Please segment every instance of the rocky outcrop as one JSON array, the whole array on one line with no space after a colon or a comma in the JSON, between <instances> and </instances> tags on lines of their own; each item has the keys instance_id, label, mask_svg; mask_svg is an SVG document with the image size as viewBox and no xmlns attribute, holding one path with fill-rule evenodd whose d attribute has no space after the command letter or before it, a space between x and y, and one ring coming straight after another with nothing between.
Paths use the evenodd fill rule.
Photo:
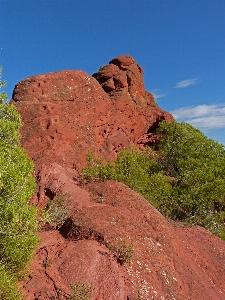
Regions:
<instances>
[{"instance_id":1,"label":"rocky outcrop","mask_svg":"<svg viewBox=\"0 0 225 300\"><path fill-rule=\"evenodd\" d=\"M50 201L54 201L56 195L68 194L66 205L70 211L64 224L60 227L45 226L40 233L41 244L31 265L31 272L29 279L20 283L27 300L68 299L72 294L71 283L83 283L92 290L91 300L182 299L225 299L225 243L200 227L188 228L181 224L173 224L166 219L142 197L121 183L111 181L103 182L82 182L78 181L80 170L86 165L87 151L91 149L96 157L101 155L104 160L114 160L119 150L135 146L141 149L146 145L154 144L156 137L155 132L160 120L173 121L173 116L157 107L152 95L145 90L142 70L131 56L118 56L92 76L82 71L65 71L30 77L18 83L15 87L12 102L20 112L24 124L21 131L23 146L34 161L36 166L35 174L37 183L37 192L31 203L42 208Z\"/></svg>"},{"instance_id":2,"label":"rocky outcrop","mask_svg":"<svg viewBox=\"0 0 225 300\"><path fill-rule=\"evenodd\" d=\"M101 67L99 71L92 76L96 78L103 88L109 95L111 99L119 99L122 97L128 100L131 100L140 105L145 102L149 105L154 105L154 97L153 99L152 94L146 102L146 93L144 85L143 76L144 73L142 69L135 61L132 57L128 56L120 56L110 61L108 65Z\"/></svg>"},{"instance_id":3,"label":"rocky outcrop","mask_svg":"<svg viewBox=\"0 0 225 300\"><path fill-rule=\"evenodd\" d=\"M87 151L92 150L96 156L100 155L105 159L115 159L117 152L133 145L143 148L144 145L154 143L154 131L161 120L172 121L173 116L162 110L155 104L153 96L144 90L143 72L134 59L128 56L123 56L114 59L106 66L92 77L82 71L65 71L30 77L18 83L14 89L12 102L20 112L24 125L22 131L22 143L35 163L38 170L44 162L52 163L56 161L62 165L80 171L86 162ZM115 82L115 91L106 93L102 87L104 78ZM118 72L113 71L115 68Z\"/></svg>"}]
</instances>

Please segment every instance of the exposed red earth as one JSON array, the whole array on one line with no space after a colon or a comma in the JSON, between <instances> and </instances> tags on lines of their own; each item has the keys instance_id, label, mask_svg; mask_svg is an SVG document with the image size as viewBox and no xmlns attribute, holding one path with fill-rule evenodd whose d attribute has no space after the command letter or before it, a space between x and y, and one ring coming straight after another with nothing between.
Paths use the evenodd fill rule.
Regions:
<instances>
[{"instance_id":1,"label":"exposed red earth","mask_svg":"<svg viewBox=\"0 0 225 300\"><path fill-rule=\"evenodd\" d=\"M82 71L64 71L29 77L16 85L11 103L15 105L20 113L24 124L21 131L22 137L22 144L36 165L35 174L37 182L37 192L30 203L42 208L57 195L64 193L70 195L66 203L69 209L68 220L58 229L50 226L44 228L40 233L41 243L31 264L31 273L28 279L20 284L27 300L60 299L68 299L72 293L71 284L80 282L92 287L92 300L184 299L201 300L225 299L225 242L200 227L186 227L180 223L172 223L165 218L141 196L121 183L112 181L84 183L80 185L78 180L81 169L87 164L87 151L91 149L96 157L100 155L106 160L114 160L119 151L134 145L141 149L146 145L154 144L157 137L154 132L161 120L174 121L173 116L158 107L152 95L145 90L142 70L132 57L125 55L111 60L109 64L103 67L92 77ZM133 254L130 262L124 262L118 258L119 249L123 249L122 242L133 249ZM118 248L117 253L108 250L112 245Z\"/></svg>"}]
</instances>

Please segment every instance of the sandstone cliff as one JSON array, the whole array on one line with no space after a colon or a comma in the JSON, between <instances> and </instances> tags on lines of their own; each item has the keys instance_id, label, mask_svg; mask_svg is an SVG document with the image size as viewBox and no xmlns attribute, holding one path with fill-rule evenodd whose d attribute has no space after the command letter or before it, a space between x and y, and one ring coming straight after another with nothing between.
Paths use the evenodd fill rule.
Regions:
<instances>
[{"instance_id":1,"label":"sandstone cliff","mask_svg":"<svg viewBox=\"0 0 225 300\"><path fill-rule=\"evenodd\" d=\"M188 228L168 221L142 197L124 185L113 181L101 182L94 182L79 186L77 181L80 172L86 163L87 151L91 149L96 157L100 155L106 160L114 160L119 151L134 145L142 149L146 145L152 145L157 137L154 133L160 121L165 120L169 122L174 120L172 116L158 107L152 95L145 91L142 69L132 57L123 55L114 59L91 77L83 71L65 71L30 77L18 83L14 89L12 102L20 112L24 124L22 128L22 144L36 164L35 174L37 182L37 193L30 203L43 207L59 193L66 193L70 195L68 203L69 217L59 230L50 229L40 232L41 244L31 265L32 272L27 282L21 282L21 286L26 294L26 300L61 299L68 299L71 292L70 285L75 282L81 282L92 286L92 300L159 299L225 299L225 243L202 228ZM130 263L123 263L118 257L118 252L124 242L132 247L134 252ZM118 247L116 254L109 250L109 244Z\"/></svg>"}]
</instances>

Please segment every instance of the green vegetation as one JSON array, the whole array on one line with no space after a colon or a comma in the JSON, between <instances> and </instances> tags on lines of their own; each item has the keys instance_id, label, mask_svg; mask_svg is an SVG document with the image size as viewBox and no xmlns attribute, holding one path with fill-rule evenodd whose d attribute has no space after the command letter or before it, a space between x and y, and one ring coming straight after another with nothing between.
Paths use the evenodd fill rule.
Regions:
<instances>
[{"instance_id":1,"label":"green vegetation","mask_svg":"<svg viewBox=\"0 0 225 300\"><path fill-rule=\"evenodd\" d=\"M70 300L87 300L91 299L92 291L93 291L93 287L94 286L83 283L73 283L71 286L72 292L72 296L69 297Z\"/></svg>"},{"instance_id":2,"label":"green vegetation","mask_svg":"<svg viewBox=\"0 0 225 300\"><path fill-rule=\"evenodd\" d=\"M102 65L101 67L100 65L99 71L103 70L106 65Z\"/></svg>"},{"instance_id":3,"label":"green vegetation","mask_svg":"<svg viewBox=\"0 0 225 300\"><path fill-rule=\"evenodd\" d=\"M13 299L17 300L22 299L22 296L18 290L17 286L16 285L16 278L12 276L6 271L4 266L2 265L0 265L0 299L3 300L13 300Z\"/></svg>"},{"instance_id":4,"label":"green vegetation","mask_svg":"<svg viewBox=\"0 0 225 300\"><path fill-rule=\"evenodd\" d=\"M138 290L137 300L141 300L142 298L140 290Z\"/></svg>"},{"instance_id":5,"label":"green vegetation","mask_svg":"<svg viewBox=\"0 0 225 300\"><path fill-rule=\"evenodd\" d=\"M48 223L56 227L57 228L62 226L66 219L67 219L69 210L67 206L66 208L65 202L69 200L70 196L69 194L63 194L63 193L59 195L54 197L53 200L50 200L47 205L46 208L41 211L40 220L41 225Z\"/></svg>"},{"instance_id":6,"label":"green vegetation","mask_svg":"<svg viewBox=\"0 0 225 300\"><path fill-rule=\"evenodd\" d=\"M121 244L120 246L116 246L111 244L108 245L109 250L114 254L118 262L122 265L123 265L126 263L130 263L134 252L133 248L133 244L131 242L128 246L124 240L121 240Z\"/></svg>"},{"instance_id":7,"label":"green vegetation","mask_svg":"<svg viewBox=\"0 0 225 300\"><path fill-rule=\"evenodd\" d=\"M225 229L222 223L225 218L225 147L211 139L205 137L203 133L189 124L174 122L167 125L164 121L160 126L158 131L162 138L159 144L159 148L161 155L158 156L158 162L164 174L176 179L173 188L173 200L171 204L172 208L171 214L173 218L183 219L193 224L203 226L222 238L225 238Z\"/></svg>"},{"instance_id":8,"label":"green vegetation","mask_svg":"<svg viewBox=\"0 0 225 300\"><path fill-rule=\"evenodd\" d=\"M161 137L159 142L154 149L147 148L145 152L141 152L135 149L127 150L120 152L115 162L110 164L107 161L104 165L100 158L94 159L93 155L89 151L88 156L88 165L83 171L84 176L88 179L95 180L102 180L111 179L122 182L142 195L162 213L167 217L174 220L180 220L190 224L203 226L219 237L225 239L225 229L223 223L225 216L225 148L213 140L208 138L200 131L189 124L183 123L173 122L169 124L165 122L161 122L158 129L158 133Z\"/></svg>"},{"instance_id":9,"label":"green vegetation","mask_svg":"<svg viewBox=\"0 0 225 300\"><path fill-rule=\"evenodd\" d=\"M32 176L34 168L32 161L28 157L25 151L20 145L20 138L19 129L21 126L20 116L14 106L9 105L6 93L2 92L0 95L0 299L9 299L13 300L22 299L15 282L21 277L28 263L32 257L34 250L38 244L37 230L36 209L27 205L35 191L35 182ZM0 80L0 87L4 87L4 82Z\"/></svg>"}]
</instances>

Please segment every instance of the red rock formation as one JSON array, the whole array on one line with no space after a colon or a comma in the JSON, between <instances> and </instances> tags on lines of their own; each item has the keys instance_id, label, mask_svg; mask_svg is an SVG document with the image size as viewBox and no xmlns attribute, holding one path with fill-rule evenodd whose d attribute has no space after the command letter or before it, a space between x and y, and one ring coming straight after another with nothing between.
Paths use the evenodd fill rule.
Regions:
<instances>
[{"instance_id":1,"label":"red rock formation","mask_svg":"<svg viewBox=\"0 0 225 300\"><path fill-rule=\"evenodd\" d=\"M85 165L88 148L97 156L101 155L105 159L115 159L117 152L133 145L143 147L143 144L151 143L151 135L161 120L172 121L173 117L168 113L162 110L155 104L153 96L144 90L143 72L132 57L123 56L112 60L110 64L94 75L104 87L103 79L115 81L116 89L112 92L106 93L95 79L82 71L65 71L30 77L18 83L15 87L11 103L15 104L21 115L25 125L22 129L22 143L39 169L44 162L52 163L56 161L64 166L79 170ZM124 86L118 83L123 82Z\"/></svg>"},{"instance_id":2,"label":"red rock formation","mask_svg":"<svg viewBox=\"0 0 225 300\"><path fill-rule=\"evenodd\" d=\"M121 183L110 181L99 183L90 183L80 186L76 183L81 169L86 163L87 150L92 150L96 156L101 155L104 159L111 160L115 159L117 152L133 145L143 148L145 144L153 144L156 138L155 130L161 120L172 121L173 117L168 113L163 111L155 104L153 96L144 90L143 71L131 56L118 56L91 77L82 71L65 71L30 77L16 85L11 103L15 105L21 114L24 125L21 131L23 145L36 165L37 193L32 200L33 204L45 207L48 201L53 201L55 195L66 193L70 195L66 204L69 209L68 219L58 231L51 226L40 232L41 244L31 265L32 272L27 281L21 282L21 286L26 295L26 300L67 299L71 293L70 285L75 282L82 282L92 286L92 300L182 299L225 299L225 243L202 228L179 227L168 221L142 197ZM132 244L134 252L130 263L122 263L118 257L123 248L122 240L128 245ZM119 248L116 253L109 250L111 244Z\"/></svg>"},{"instance_id":3,"label":"red rock formation","mask_svg":"<svg viewBox=\"0 0 225 300\"><path fill-rule=\"evenodd\" d=\"M146 93L144 85L143 76L144 73L140 66L138 65L132 57L128 56L120 56L112 60L111 60L109 64L101 68L98 72L93 75L98 81L102 86L105 91L109 93L110 97L114 99L120 99L122 95L122 97L133 101L137 104L142 105L143 102L146 102L145 97L145 93ZM154 99L152 98L150 103L154 105Z\"/></svg>"},{"instance_id":4,"label":"red rock formation","mask_svg":"<svg viewBox=\"0 0 225 300\"><path fill-rule=\"evenodd\" d=\"M55 166L50 171L55 184L58 178L59 188L63 191L72 193L68 205L70 209L70 217L59 231L53 230L40 232L42 242L31 265L32 273L29 280L20 284L27 294L26 300L42 299L65 299L71 293L70 285L75 282L83 282L93 287L92 298L96 300L105 299L113 300L138 299L138 293L142 299L176 299L181 300L194 299L198 300L224 299L225 293L225 243L200 227L193 228L183 227L179 223L175 226L166 219L142 197L121 183L110 181L99 183L90 183L82 187L76 186L69 177L64 177L65 182L62 181L62 174ZM109 243L121 249L123 239L129 247L131 243L134 251L130 263L120 264L109 248Z\"/></svg>"}]
</instances>

